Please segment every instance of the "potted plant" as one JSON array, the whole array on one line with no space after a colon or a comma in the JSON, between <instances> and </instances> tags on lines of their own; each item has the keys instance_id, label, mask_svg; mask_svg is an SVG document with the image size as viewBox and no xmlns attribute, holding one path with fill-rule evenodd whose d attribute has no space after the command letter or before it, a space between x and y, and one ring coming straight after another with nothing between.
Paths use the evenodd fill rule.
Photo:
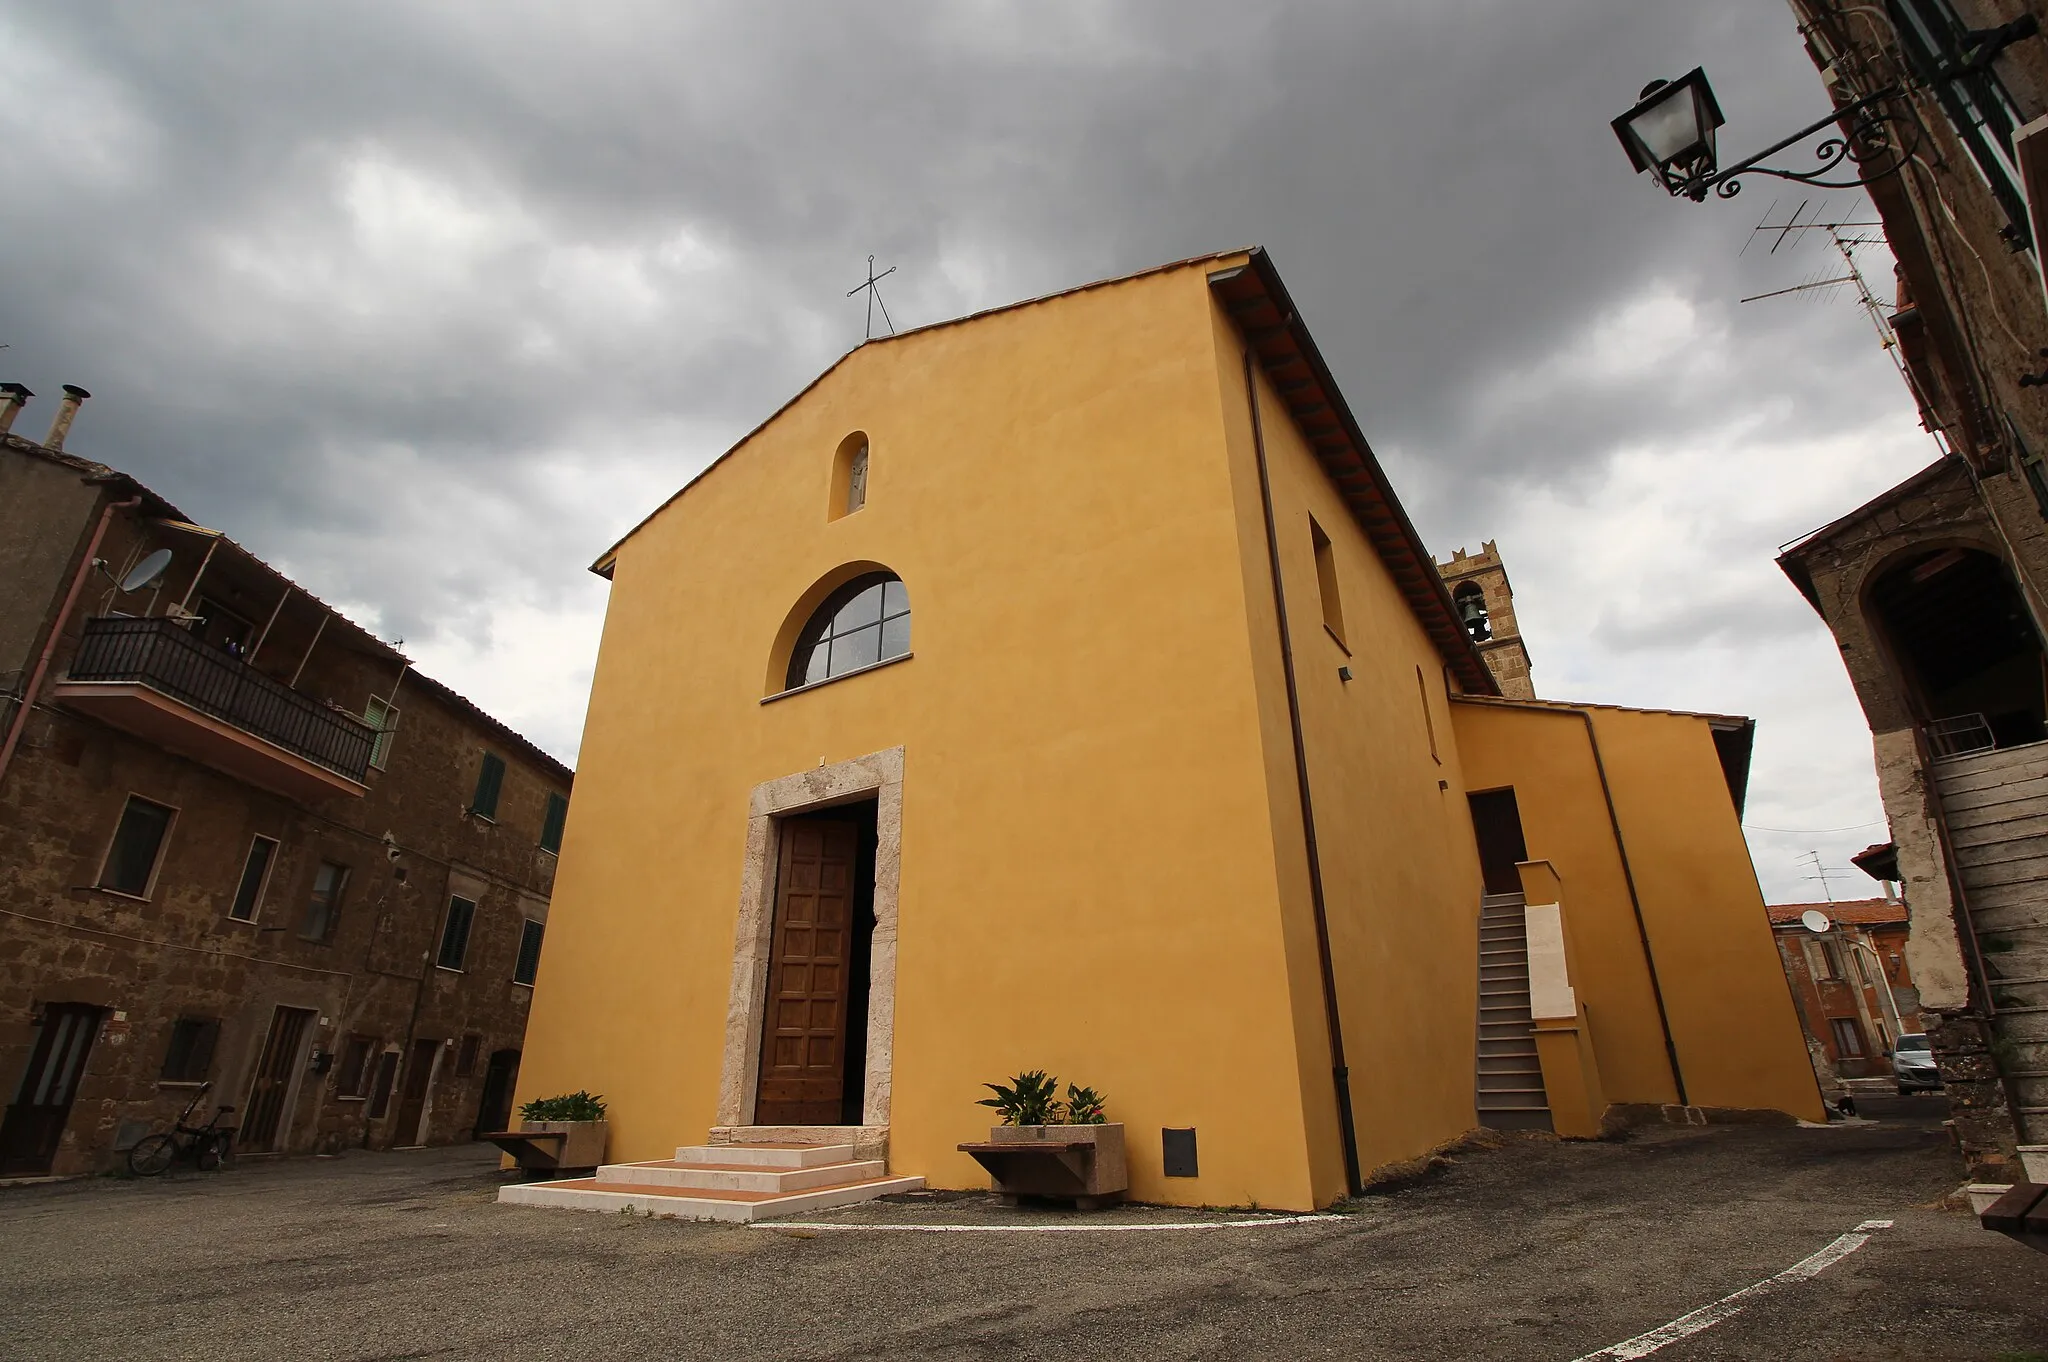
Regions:
<instances>
[{"instance_id":1,"label":"potted plant","mask_svg":"<svg viewBox=\"0 0 2048 1362\"><path fill-rule=\"evenodd\" d=\"M531 1141L516 1155L522 1167L553 1170L595 1168L604 1162L608 1131L603 1098L581 1091L528 1101L520 1109L522 1135L561 1136L557 1139Z\"/></svg>"},{"instance_id":2,"label":"potted plant","mask_svg":"<svg viewBox=\"0 0 2048 1362\"><path fill-rule=\"evenodd\" d=\"M1106 1122L1104 1096L1091 1088L1068 1084L1064 1101L1058 1095L1058 1080L1040 1069L1017 1074L1009 1084L985 1084L996 1095L977 1104L996 1109L1003 1123L991 1129L988 1143L960 1146L990 1170L996 1192L1011 1204L1024 1195L1073 1199L1081 1209L1092 1209L1118 1197L1129 1188L1123 1124Z\"/></svg>"}]
</instances>

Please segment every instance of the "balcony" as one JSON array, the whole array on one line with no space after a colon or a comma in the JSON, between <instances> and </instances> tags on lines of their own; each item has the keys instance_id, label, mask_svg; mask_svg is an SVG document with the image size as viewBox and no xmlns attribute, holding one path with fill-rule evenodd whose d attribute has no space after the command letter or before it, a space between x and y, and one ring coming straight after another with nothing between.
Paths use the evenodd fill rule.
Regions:
<instances>
[{"instance_id":1,"label":"balcony","mask_svg":"<svg viewBox=\"0 0 2048 1362\"><path fill-rule=\"evenodd\" d=\"M209 646L167 618L93 618L85 622L84 637L67 675L54 689L54 696L69 707L240 779L289 797L306 799L364 794L375 730L358 719L296 692L224 651Z\"/></svg>"}]
</instances>

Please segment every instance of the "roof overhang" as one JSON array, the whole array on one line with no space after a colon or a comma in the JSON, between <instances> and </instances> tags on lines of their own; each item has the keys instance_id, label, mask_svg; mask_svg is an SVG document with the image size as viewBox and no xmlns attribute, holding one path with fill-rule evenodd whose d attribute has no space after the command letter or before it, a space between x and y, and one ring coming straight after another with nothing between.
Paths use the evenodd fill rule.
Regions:
<instances>
[{"instance_id":1,"label":"roof overhang","mask_svg":"<svg viewBox=\"0 0 2048 1362\"><path fill-rule=\"evenodd\" d=\"M1294 423L1335 484L1444 661L1467 693L1494 697L1500 690L1476 645L1462 625L1433 558L1403 509L1264 248L1254 248L1244 264L1210 274L1210 287L1287 406Z\"/></svg>"}]
</instances>

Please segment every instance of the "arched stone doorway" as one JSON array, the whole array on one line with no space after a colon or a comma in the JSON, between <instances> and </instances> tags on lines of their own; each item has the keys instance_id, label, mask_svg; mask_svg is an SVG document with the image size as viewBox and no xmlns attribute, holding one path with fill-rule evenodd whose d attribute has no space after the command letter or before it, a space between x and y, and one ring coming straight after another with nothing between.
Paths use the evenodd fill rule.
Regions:
<instances>
[{"instance_id":1,"label":"arched stone doorway","mask_svg":"<svg viewBox=\"0 0 2048 1362\"><path fill-rule=\"evenodd\" d=\"M1938 755L2043 741L2048 705L2042 645L2026 606L2003 563L1991 553L1967 547L1938 547L1909 554L1883 571L1869 586L1865 606L1884 637L1901 672L1914 709Z\"/></svg>"}]
</instances>

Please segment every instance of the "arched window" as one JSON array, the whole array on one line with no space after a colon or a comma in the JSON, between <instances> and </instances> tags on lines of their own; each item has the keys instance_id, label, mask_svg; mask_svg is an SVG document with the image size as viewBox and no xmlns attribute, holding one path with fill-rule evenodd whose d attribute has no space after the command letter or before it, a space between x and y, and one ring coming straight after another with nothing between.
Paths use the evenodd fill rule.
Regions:
<instances>
[{"instance_id":1,"label":"arched window","mask_svg":"<svg viewBox=\"0 0 2048 1362\"><path fill-rule=\"evenodd\" d=\"M1458 609L1461 622L1472 640L1481 642L1488 641L1491 637L1490 619L1482 588L1475 583L1468 582L1461 585L1454 593L1454 601Z\"/></svg>"},{"instance_id":2,"label":"arched window","mask_svg":"<svg viewBox=\"0 0 2048 1362\"><path fill-rule=\"evenodd\" d=\"M792 653L786 684L791 689L815 683L907 654L910 649L910 608L902 580L889 573L870 573L846 583L826 599L805 627Z\"/></svg>"}]
</instances>

